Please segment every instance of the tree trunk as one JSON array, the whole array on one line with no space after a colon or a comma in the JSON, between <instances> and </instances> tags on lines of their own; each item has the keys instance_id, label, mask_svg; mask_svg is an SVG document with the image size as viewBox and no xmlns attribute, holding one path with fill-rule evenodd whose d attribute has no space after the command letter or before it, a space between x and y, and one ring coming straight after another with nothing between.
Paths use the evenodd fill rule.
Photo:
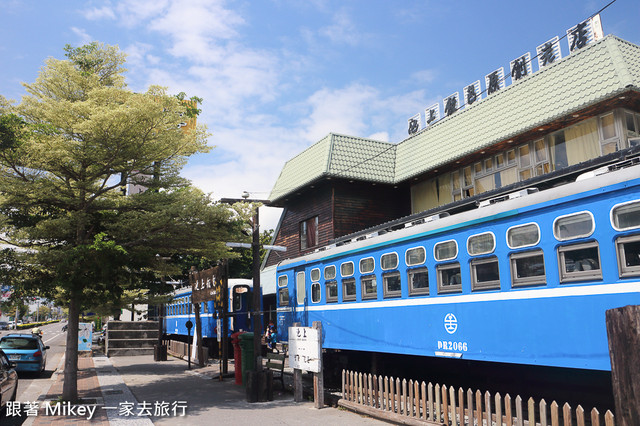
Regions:
<instances>
[{"instance_id":1,"label":"tree trunk","mask_svg":"<svg viewBox=\"0 0 640 426\"><path fill-rule=\"evenodd\" d=\"M79 310L75 294L70 297L68 321L66 345L63 390L62 398L66 401L74 402L78 401L77 375L78 371L78 339L79 317Z\"/></svg>"}]
</instances>

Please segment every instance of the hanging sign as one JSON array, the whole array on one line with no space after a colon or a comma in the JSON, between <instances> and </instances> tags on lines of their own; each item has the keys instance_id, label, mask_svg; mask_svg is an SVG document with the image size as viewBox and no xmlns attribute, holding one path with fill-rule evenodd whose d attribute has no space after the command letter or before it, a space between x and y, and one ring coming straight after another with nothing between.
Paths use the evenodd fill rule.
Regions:
<instances>
[{"instance_id":1,"label":"hanging sign","mask_svg":"<svg viewBox=\"0 0 640 426\"><path fill-rule=\"evenodd\" d=\"M440 116L440 105L437 103L425 109L425 127L434 124L442 118L450 116L462 109L469 106L482 99L482 92L480 79L472 84L464 86L461 98L457 92L443 99L442 103L443 111L443 117ZM533 73L531 53L527 53L511 61L509 69L510 75L505 75L503 66L485 76L485 96L489 96L506 87L506 78L511 77L511 84ZM604 37L599 13L565 31L570 55L588 44L599 40ZM562 57L560 38L557 36L536 47L536 56L539 70L559 61ZM421 130L421 113L408 119L408 132L411 136Z\"/></svg>"},{"instance_id":2,"label":"hanging sign","mask_svg":"<svg viewBox=\"0 0 640 426\"><path fill-rule=\"evenodd\" d=\"M220 287L221 289L221 275L219 272L219 267L215 267L206 270L193 272L190 273L189 277L192 288L192 303L198 303L211 301L216 299L216 296Z\"/></svg>"}]
</instances>

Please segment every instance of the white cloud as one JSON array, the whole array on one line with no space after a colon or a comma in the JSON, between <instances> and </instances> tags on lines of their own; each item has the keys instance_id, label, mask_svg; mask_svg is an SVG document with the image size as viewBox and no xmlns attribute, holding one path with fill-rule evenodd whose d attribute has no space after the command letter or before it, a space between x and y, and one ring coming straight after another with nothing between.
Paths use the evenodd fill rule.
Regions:
<instances>
[{"instance_id":1,"label":"white cloud","mask_svg":"<svg viewBox=\"0 0 640 426\"><path fill-rule=\"evenodd\" d=\"M341 10L334 14L332 23L328 26L320 30L319 33L325 37L329 38L332 42L340 44L346 44L352 46L358 46L367 37L362 32L358 30L345 10Z\"/></svg>"},{"instance_id":2,"label":"white cloud","mask_svg":"<svg viewBox=\"0 0 640 426\"><path fill-rule=\"evenodd\" d=\"M379 95L378 91L373 87L360 84L353 84L343 89L323 89L316 92L309 98L307 102L311 111L308 118L302 122L306 130L307 140L316 141L323 137L330 132L341 133L352 135L362 135L368 131L369 116L371 110L378 101Z\"/></svg>"},{"instance_id":3,"label":"white cloud","mask_svg":"<svg viewBox=\"0 0 640 426\"><path fill-rule=\"evenodd\" d=\"M77 36L80 38L78 45L83 45L91 43L93 40L91 36L83 29L75 27L71 27L71 31Z\"/></svg>"},{"instance_id":4,"label":"white cloud","mask_svg":"<svg viewBox=\"0 0 640 426\"><path fill-rule=\"evenodd\" d=\"M89 20L112 19L112 20L116 18L115 13L111 7L104 6L100 8L94 8L86 10L82 13L84 17Z\"/></svg>"}]
</instances>

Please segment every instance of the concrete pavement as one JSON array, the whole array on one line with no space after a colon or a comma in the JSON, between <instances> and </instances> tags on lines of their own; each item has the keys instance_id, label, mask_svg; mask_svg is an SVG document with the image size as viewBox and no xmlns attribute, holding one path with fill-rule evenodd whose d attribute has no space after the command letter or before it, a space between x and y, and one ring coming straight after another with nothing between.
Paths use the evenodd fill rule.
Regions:
<instances>
[{"instance_id":1,"label":"concrete pavement","mask_svg":"<svg viewBox=\"0 0 640 426\"><path fill-rule=\"evenodd\" d=\"M246 402L245 388L235 384L233 377L218 381L219 371L217 362L202 368L187 369L186 361L170 357L168 361L156 362L151 355L111 357L95 354L92 358L81 358L78 387L80 397L84 400L85 409L70 407L64 414L61 410L55 411L52 402L58 398L62 389L62 360L52 378L51 388L38 397L39 411L34 415L33 407L24 425L31 426L75 424L131 426L164 425L234 425L257 424L261 426L276 425L316 425L339 424L360 425L385 423L378 420L336 408L314 409L312 401L295 403L291 392L282 390L279 382L274 382L274 401L253 403ZM228 369L233 373L233 362Z\"/></svg>"}]
</instances>

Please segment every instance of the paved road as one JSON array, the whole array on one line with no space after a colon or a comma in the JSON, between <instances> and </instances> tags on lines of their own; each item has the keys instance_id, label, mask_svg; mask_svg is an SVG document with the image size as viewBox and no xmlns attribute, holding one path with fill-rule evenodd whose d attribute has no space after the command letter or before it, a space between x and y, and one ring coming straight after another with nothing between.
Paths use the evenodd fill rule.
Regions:
<instances>
[{"instance_id":1,"label":"paved road","mask_svg":"<svg viewBox=\"0 0 640 426\"><path fill-rule=\"evenodd\" d=\"M47 359L45 372L40 374L34 373L19 373L19 381L17 397L17 401L24 402L36 401L45 388L49 386L51 382L49 380L59 364L61 359L64 354L65 347L66 333L61 331L62 327L64 323L56 323L47 325L41 327L43 334L43 342L51 348L47 352ZM21 425L26 419L26 417L21 418L14 417L6 419L2 419L2 425L14 426ZM30 330L14 330L4 331L0 331L0 337L7 334L14 333L25 333Z\"/></svg>"}]
</instances>

